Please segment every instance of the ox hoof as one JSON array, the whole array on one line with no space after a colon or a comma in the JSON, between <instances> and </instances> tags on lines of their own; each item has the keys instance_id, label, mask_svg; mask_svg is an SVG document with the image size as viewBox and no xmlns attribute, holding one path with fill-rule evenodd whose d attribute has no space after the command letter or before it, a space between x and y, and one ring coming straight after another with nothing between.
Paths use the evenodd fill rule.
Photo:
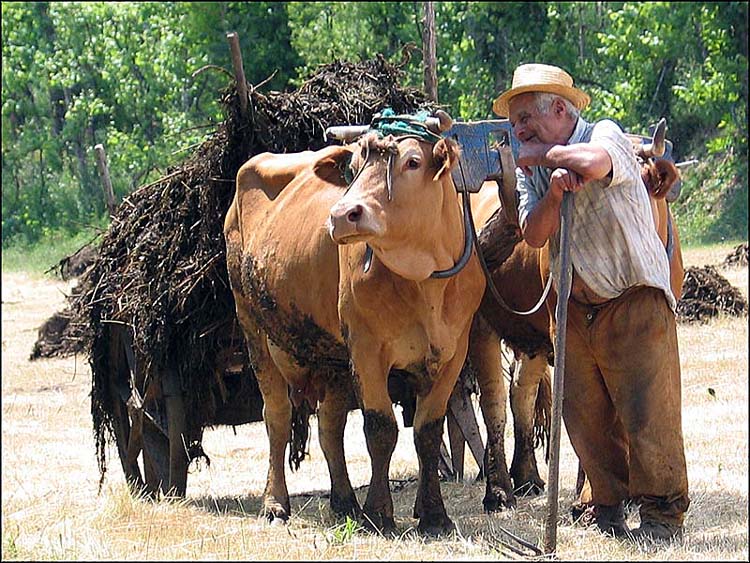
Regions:
<instances>
[{"instance_id":1,"label":"ox hoof","mask_svg":"<svg viewBox=\"0 0 750 563\"><path fill-rule=\"evenodd\" d=\"M290 510L284 507L280 504L276 502L265 503L264 510L264 514L268 521L273 525L284 525L289 519Z\"/></svg>"},{"instance_id":2,"label":"ox hoof","mask_svg":"<svg viewBox=\"0 0 750 563\"><path fill-rule=\"evenodd\" d=\"M519 496L536 496L542 493L545 488L545 482L537 476L521 482L513 491Z\"/></svg>"},{"instance_id":3,"label":"ox hoof","mask_svg":"<svg viewBox=\"0 0 750 563\"><path fill-rule=\"evenodd\" d=\"M451 519L446 515L434 515L431 517L426 517L421 519L418 526L418 532L422 535L435 537L448 535L455 531L455 526Z\"/></svg>"},{"instance_id":4,"label":"ox hoof","mask_svg":"<svg viewBox=\"0 0 750 563\"><path fill-rule=\"evenodd\" d=\"M288 522L288 520L284 518L274 517L269 517L269 522L270 526L275 527L281 527L285 526Z\"/></svg>"},{"instance_id":5,"label":"ox hoof","mask_svg":"<svg viewBox=\"0 0 750 563\"><path fill-rule=\"evenodd\" d=\"M340 517L350 516L356 519L362 514L361 508L354 494L343 497L333 493L331 493L330 504L332 512L337 516Z\"/></svg>"},{"instance_id":6,"label":"ox hoof","mask_svg":"<svg viewBox=\"0 0 750 563\"><path fill-rule=\"evenodd\" d=\"M378 514L368 513L362 512L361 524L366 530L371 532L389 536L396 536L396 528L394 518Z\"/></svg>"},{"instance_id":7,"label":"ox hoof","mask_svg":"<svg viewBox=\"0 0 750 563\"><path fill-rule=\"evenodd\" d=\"M483 500L483 505L485 512L489 513L498 512L506 508L512 508L516 506L516 499L512 492L510 492L503 490L496 493L489 491L486 494Z\"/></svg>"}]
</instances>

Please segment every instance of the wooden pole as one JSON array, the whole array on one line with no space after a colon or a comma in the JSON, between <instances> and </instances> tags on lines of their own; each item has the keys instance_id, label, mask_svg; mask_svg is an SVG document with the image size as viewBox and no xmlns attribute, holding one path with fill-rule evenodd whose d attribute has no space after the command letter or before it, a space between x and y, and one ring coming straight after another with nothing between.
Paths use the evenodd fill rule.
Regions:
<instances>
[{"instance_id":1,"label":"wooden pole","mask_svg":"<svg viewBox=\"0 0 750 563\"><path fill-rule=\"evenodd\" d=\"M435 21L434 2L424 2L423 37L424 92L437 104L438 98L436 68L436 44Z\"/></svg>"},{"instance_id":2,"label":"wooden pole","mask_svg":"<svg viewBox=\"0 0 750 563\"><path fill-rule=\"evenodd\" d=\"M240 48L238 36L236 32L229 32L226 36L230 46L231 56L236 80L241 112L243 117L247 116L248 95L247 86Z\"/></svg>"},{"instance_id":3,"label":"wooden pole","mask_svg":"<svg viewBox=\"0 0 750 563\"><path fill-rule=\"evenodd\" d=\"M559 478L559 464L564 380L567 312L572 280L572 271L569 236L571 217L572 196L570 192L564 192L561 210L560 241L560 276L555 316L555 344L554 348L555 360L553 383L553 397L550 426L547 495L547 513L545 519L544 550L545 554L554 554L556 550Z\"/></svg>"},{"instance_id":4,"label":"wooden pole","mask_svg":"<svg viewBox=\"0 0 750 563\"><path fill-rule=\"evenodd\" d=\"M107 206L110 216L114 215L117 206L116 202L106 160L106 156L104 148L102 144L97 144L95 147L95 151L97 155L97 164L105 196Z\"/></svg>"}]
</instances>

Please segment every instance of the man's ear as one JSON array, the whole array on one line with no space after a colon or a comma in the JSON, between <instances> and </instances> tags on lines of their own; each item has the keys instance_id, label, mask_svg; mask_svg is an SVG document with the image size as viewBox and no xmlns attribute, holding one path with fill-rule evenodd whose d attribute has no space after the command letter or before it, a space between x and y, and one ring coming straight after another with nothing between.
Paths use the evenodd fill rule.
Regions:
<instances>
[{"instance_id":1,"label":"man's ear","mask_svg":"<svg viewBox=\"0 0 750 563\"><path fill-rule=\"evenodd\" d=\"M434 145L433 152L433 159L438 170L432 181L438 181L446 172L450 172L457 162L460 157L460 148L455 140L448 138L443 138Z\"/></svg>"},{"instance_id":2,"label":"man's ear","mask_svg":"<svg viewBox=\"0 0 750 563\"><path fill-rule=\"evenodd\" d=\"M351 159L353 152L352 146L347 145L345 146L337 146L327 147L326 151L314 165L313 168L315 175L328 182L343 187L349 185L345 178L345 172Z\"/></svg>"}]
</instances>

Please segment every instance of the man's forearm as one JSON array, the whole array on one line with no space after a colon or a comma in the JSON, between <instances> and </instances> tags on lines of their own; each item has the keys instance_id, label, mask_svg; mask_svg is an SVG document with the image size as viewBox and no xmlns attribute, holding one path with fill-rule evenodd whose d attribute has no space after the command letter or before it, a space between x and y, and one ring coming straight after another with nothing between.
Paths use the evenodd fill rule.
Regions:
<instances>
[{"instance_id":1,"label":"man's forearm","mask_svg":"<svg viewBox=\"0 0 750 563\"><path fill-rule=\"evenodd\" d=\"M530 144L522 147L517 165L522 167L535 166L541 166L552 169L563 168L574 171L587 181L601 179L608 175L612 167L611 160L606 150L599 146L588 143L581 143L572 145Z\"/></svg>"},{"instance_id":2,"label":"man's forearm","mask_svg":"<svg viewBox=\"0 0 750 563\"><path fill-rule=\"evenodd\" d=\"M529 245L536 248L540 248L544 246L549 238L558 230L560 222L560 215L561 199L556 198L554 194L550 191L542 198L529 214L526 220L522 226L523 237Z\"/></svg>"}]
</instances>

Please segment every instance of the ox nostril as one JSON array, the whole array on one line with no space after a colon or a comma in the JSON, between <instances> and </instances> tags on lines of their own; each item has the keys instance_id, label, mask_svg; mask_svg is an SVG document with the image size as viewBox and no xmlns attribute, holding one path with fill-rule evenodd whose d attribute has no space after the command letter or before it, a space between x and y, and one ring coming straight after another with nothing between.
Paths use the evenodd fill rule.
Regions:
<instances>
[{"instance_id":1,"label":"ox nostril","mask_svg":"<svg viewBox=\"0 0 750 563\"><path fill-rule=\"evenodd\" d=\"M363 209L361 205L357 205L349 211L346 216L348 221L352 223L358 222L361 218L363 213Z\"/></svg>"}]
</instances>

